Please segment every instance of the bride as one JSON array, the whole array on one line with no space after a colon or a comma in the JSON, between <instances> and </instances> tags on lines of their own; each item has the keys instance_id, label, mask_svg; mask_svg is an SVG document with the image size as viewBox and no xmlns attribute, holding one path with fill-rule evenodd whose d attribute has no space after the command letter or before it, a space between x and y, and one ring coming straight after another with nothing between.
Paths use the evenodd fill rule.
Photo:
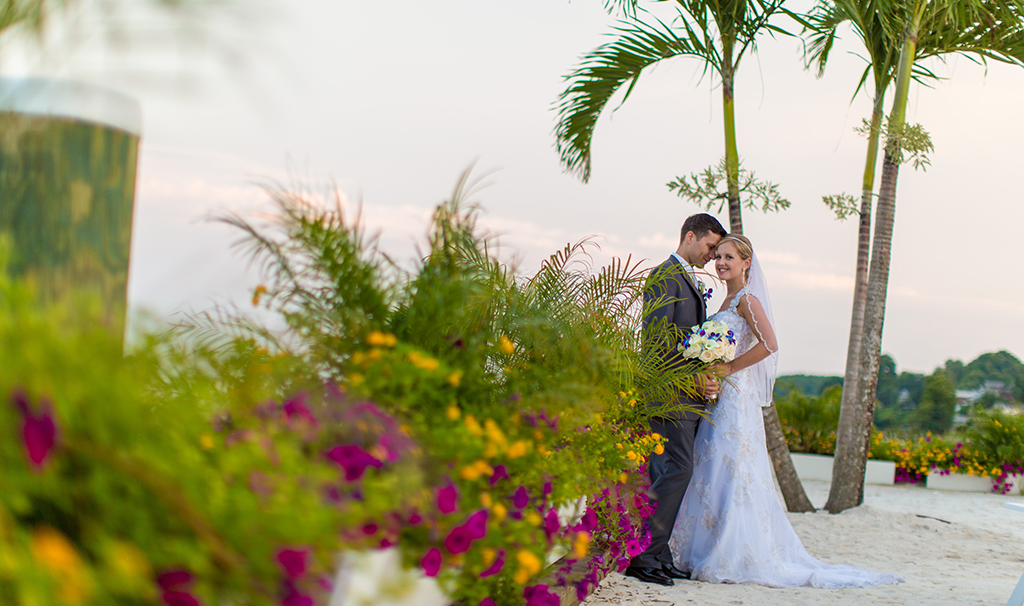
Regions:
<instances>
[{"instance_id":1,"label":"bride","mask_svg":"<svg viewBox=\"0 0 1024 606\"><path fill-rule=\"evenodd\" d=\"M718 245L715 269L729 290L725 302L713 318L728 325L737 337L737 357L731 362L716 367L727 378L717 403L709 404L710 422L700 422L694 446L693 476L678 513L670 540L675 567L691 573L691 578L714 583L750 583L776 587L810 586L828 588L880 585L902 582L898 576L842 565L834 566L818 561L807 552L794 531L776 493L766 447L761 408L771 403L778 349L765 279L749 240L741 235L726 235Z\"/></svg>"}]
</instances>

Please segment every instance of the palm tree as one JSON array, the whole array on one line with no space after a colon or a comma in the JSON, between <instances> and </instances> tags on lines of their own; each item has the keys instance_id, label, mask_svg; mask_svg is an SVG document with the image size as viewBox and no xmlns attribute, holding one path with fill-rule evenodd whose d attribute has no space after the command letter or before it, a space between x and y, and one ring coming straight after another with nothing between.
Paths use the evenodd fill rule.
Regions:
<instances>
[{"instance_id":1,"label":"palm tree","mask_svg":"<svg viewBox=\"0 0 1024 606\"><path fill-rule=\"evenodd\" d=\"M558 121L555 131L556 147L564 168L585 182L590 178L592 138L598 119L613 96L625 87L624 102L629 96L643 71L659 62L680 57L691 57L703 62L705 72L714 72L721 81L725 146L724 168L730 229L734 234L743 232L740 192L740 166L736 135L734 104L735 75L745 54L755 48L756 38L763 33L787 33L768 22L773 15L783 11L803 23L802 18L782 9L783 0L711 0L695 1L677 0L677 16L671 26L648 13L649 22L637 18L637 0L605 0L606 9L623 14L615 30L616 39L584 56L579 67L566 78L569 84L558 100ZM792 511L809 511L814 509L796 475L774 406L764 408L766 437L787 506ZM774 209L784 208L788 202L774 203ZM770 202L765 205L766 210L773 206Z\"/></svg>"},{"instance_id":2,"label":"palm tree","mask_svg":"<svg viewBox=\"0 0 1024 606\"><path fill-rule=\"evenodd\" d=\"M601 46L584 56L579 67L566 78L570 86L558 97L558 121L555 131L557 150L564 168L586 182L590 177L592 136L599 117L615 93L626 87L624 102L629 96L643 71L661 61L681 57L690 57L703 61L705 72L713 71L721 80L725 145L725 169L730 230L742 234L739 157L736 139L734 100L735 75L745 54L755 48L755 39L764 32L786 32L768 23L769 18L782 11L783 0L708 0L697 2L677 1L678 14L671 26L648 13L649 23L637 17L637 0L608 0L604 3L609 9L618 8L625 17L615 28L617 39Z\"/></svg>"},{"instance_id":3,"label":"palm tree","mask_svg":"<svg viewBox=\"0 0 1024 606\"><path fill-rule=\"evenodd\" d=\"M895 191L899 165L909 152L920 163L922 153L930 150L930 142L919 126L905 125L906 103L911 79L934 78L934 74L919 64L923 59L956 53L1022 65L1024 54L1024 27L1019 9L1011 2L967 0L917 0L908 4L890 4L873 0L836 0L820 5L809 20L820 28L811 41L812 56L823 71L838 26L848 20L868 51L874 78L875 94L863 183L856 281L842 405L837 437L836 458L827 509L835 513L863 502L863 480L874 410L895 206ZM882 130L882 106L885 90L895 81L894 101L885 130L887 134L873 245L869 242L871 201L878 144ZM866 69L857 90L863 85L868 73ZM869 247L871 251L870 269L867 262Z\"/></svg>"}]
</instances>

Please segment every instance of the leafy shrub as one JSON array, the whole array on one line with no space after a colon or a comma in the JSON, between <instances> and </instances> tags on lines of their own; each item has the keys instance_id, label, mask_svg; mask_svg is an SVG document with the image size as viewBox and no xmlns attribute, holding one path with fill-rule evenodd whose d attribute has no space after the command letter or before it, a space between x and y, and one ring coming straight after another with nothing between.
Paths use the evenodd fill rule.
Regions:
<instances>
[{"instance_id":1,"label":"leafy shrub","mask_svg":"<svg viewBox=\"0 0 1024 606\"><path fill-rule=\"evenodd\" d=\"M805 395L794 388L786 395L776 401L776 407L787 443L791 452L830 455L834 453L842 390L840 385L829 386L819 397Z\"/></svg>"}]
</instances>

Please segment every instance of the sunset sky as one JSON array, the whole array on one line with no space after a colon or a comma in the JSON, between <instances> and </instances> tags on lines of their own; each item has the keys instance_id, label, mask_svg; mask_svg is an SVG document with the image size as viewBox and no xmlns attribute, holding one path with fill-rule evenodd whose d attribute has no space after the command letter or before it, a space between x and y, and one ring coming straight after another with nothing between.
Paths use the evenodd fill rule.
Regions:
<instances>
[{"instance_id":1,"label":"sunset sky","mask_svg":"<svg viewBox=\"0 0 1024 606\"><path fill-rule=\"evenodd\" d=\"M562 171L553 145L554 104L579 56L601 44L614 23L599 0L524 0L516 3L463 0L364 2L328 0L255 3L246 20L217 17L214 33L233 54L192 48L105 49L92 37L77 41L73 52L49 47L42 62L8 55L6 73L44 73L79 79L130 93L142 103L143 124L129 284L130 305L166 316L231 300L245 308L259 277L232 244L239 235L207 218L230 211L253 217L269 209L260 182L302 183L316 193L336 184L354 214L361 202L367 228L380 231L382 248L398 259L413 259L432 207L449 196L460 174L469 168L481 184L472 199L484 208L483 223L499 237L504 258L518 258L525 272L564 244L593 234L603 249L595 259L629 255L658 263L674 250L682 220L699 209L676 198L664 183L717 162L723 153L720 91L695 60L677 59L644 74L627 103L603 116L595 136L592 180L587 185ZM908 119L928 129L936 146L928 172L901 170L883 351L894 356L900 369L928 372L948 358L968 359L1000 348L1024 356L1024 286L1021 281L1020 227L1024 218L1019 172L1024 136L1024 69L955 59L930 66L948 80L912 88ZM866 95L849 102L864 65L851 33L841 43L823 80L803 69L799 39L766 37L741 67L736 89L739 148L744 164L778 185L793 207L778 215L745 211L745 228L768 274L781 348L780 373L843 374L855 262L856 223L839 223L820 201L823 194L859 192L866 142L852 131L870 111ZM671 2L649 6L671 19Z\"/></svg>"}]
</instances>

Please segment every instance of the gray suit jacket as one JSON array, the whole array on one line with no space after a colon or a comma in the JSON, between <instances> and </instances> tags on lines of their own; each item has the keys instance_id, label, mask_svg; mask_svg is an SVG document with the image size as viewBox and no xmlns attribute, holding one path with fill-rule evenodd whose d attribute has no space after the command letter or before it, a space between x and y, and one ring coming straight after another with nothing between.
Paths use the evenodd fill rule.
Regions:
<instances>
[{"instance_id":1,"label":"gray suit jacket","mask_svg":"<svg viewBox=\"0 0 1024 606\"><path fill-rule=\"evenodd\" d=\"M648 328L660 322L667 322L687 331L693 326L702 324L706 319L706 307L705 302L698 289L675 256L671 256L654 271L644 291L645 307L649 307L661 298L659 307L646 313L643 322L645 330L645 339ZM674 402L680 404L688 404L703 409L705 400L680 394ZM674 411L664 415L669 418L695 420L700 417L691 412ZM691 363L674 351L674 343L667 363L676 366ZM653 353L655 348L645 342L644 349ZM664 402L649 402L648 406L664 406Z\"/></svg>"}]
</instances>

